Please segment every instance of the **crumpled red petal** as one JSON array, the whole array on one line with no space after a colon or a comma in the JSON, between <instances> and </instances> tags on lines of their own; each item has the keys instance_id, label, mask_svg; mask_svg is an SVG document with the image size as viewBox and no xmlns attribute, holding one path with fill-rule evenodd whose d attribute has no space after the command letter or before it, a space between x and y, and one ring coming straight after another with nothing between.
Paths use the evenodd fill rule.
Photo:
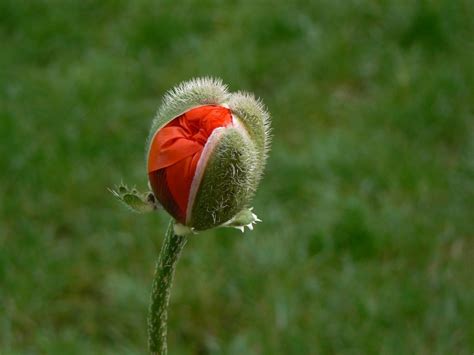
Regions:
<instances>
[{"instance_id":1,"label":"crumpled red petal","mask_svg":"<svg viewBox=\"0 0 474 355\"><path fill-rule=\"evenodd\" d=\"M228 126L233 120L229 109L221 106L213 105L208 105L192 109L173 120L155 134L152 140L148 158L148 173L151 186L156 197L167 211L180 223L185 223L187 207L191 185L193 180L198 162L204 147L209 137L216 128Z\"/></svg>"}]
</instances>

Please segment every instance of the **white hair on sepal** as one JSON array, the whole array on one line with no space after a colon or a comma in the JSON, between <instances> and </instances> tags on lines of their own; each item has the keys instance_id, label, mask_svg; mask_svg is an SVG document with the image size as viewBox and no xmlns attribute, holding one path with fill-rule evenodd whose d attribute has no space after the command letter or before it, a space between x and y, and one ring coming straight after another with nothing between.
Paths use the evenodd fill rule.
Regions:
<instances>
[{"instance_id":1,"label":"white hair on sepal","mask_svg":"<svg viewBox=\"0 0 474 355\"><path fill-rule=\"evenodd\" d=\"M178 116L193 108L205 105L222 105L226 104L229 98L228 87L224 84L220 78L206 77L201 77L182 82L175 87L166 92L163 98L160 106L153 121L146 145L146 155L147 157L149 147L155 133L162 127Z\"/></svg>"},{"instance_id":2,"label":"white hair on sepal","mask_svg":"<svg viewBox=\"0 0 474 355\"><path fill-rule=\"evenodd\" d=\"M192 108L203 105L223 105L229 98L228 87L224 84L220 78L204 77L200 78L195 78L181 83L172 89L165 93L160 107L155 119L157 129L171 119L179 115Z\"/></svg>"},{"instance_id":3,"label":"white hair on sepal","mask_svg":"<svg viewBox=\"0 0 474 355\"><path fill-rule=\"evenodd\" d=\"M266 108L261 99L257 98L252 94L244 91L239 91L230 95L229 106L232 111L239 119L245 127L252 139L258 150L260 158L257 163L256 172L256 178L257 182L261 179L270 149L271 141L271 121L270 116Z\"/></svg>"},{"instance_id":4,"label":"white hair on sepal","mask_svg":"<svg viewBox=\"0 0 474 355\"><path fill-rule=\"evenodd\" d=\"M182 82L177 86L167 92L164 96L163 100L163 104L175 104L175 100L182 101L186 101L195 97L203 97L203 93L211 93L211 100L213 96L218 96L221 94L227 94L228 90L228 86L223 83L222 79L218 78L208 77L204 77L200 78L194 78L188 81Z\"/></svg>"},{"instance_id":5,"label":"white hair on sepal","mask_svg":"<svg viewBox=\"0 0 474 355\"><path fill-rule=\"evenodd\" d=\"M170 90L164 95L161 107L156 116L166 118L173 117L194 106L213 104L223 104L226 100L228 96L228 87L218 78L205 77L201 78L197 78L183 82L174 88Z\"/></svg>"}]
</instances>

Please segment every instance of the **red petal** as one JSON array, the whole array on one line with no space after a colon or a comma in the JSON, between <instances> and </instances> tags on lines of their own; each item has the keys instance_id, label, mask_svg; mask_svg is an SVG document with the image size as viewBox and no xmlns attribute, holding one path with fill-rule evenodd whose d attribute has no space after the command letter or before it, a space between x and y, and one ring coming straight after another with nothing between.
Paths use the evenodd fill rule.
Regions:
<instances>
[{"instance_id":1,"label":"red petal","mask_svg":"<svg viewBox=\"0 0 474 355\"><path fill-rule=\"evenodd\" d=\"M205 144L214 129L229 125L232 121L230 110L221 106L208 105L193 109L176 118L156 133L152 140L148 160L148 170L150 183L156 196L167 211L181 223L185 223L186 213L190 190L198 162Z\"/></svg>"}]
</instances>

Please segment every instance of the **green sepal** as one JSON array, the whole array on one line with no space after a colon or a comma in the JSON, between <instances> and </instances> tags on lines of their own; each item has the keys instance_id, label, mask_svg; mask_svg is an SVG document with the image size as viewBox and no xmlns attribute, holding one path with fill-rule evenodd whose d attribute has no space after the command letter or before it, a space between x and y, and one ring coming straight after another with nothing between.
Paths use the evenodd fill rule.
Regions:
<instances>
[{"instance_id":1,"label":"green sepal","mask_svg":"<svg viewBox=\"0 0 474 355\"><path fill-rule=\"evenodd\" d=\"M271 142L270 116L261 100L255 98L252 94L245 92L238 92L230 95L229 104L228 102L229 107L238 120L242 123L250 138L255 145L258 156L255 169L256 171L255 177L256 177L255 185L258 185L263 173Z\"/></svg>"},{"instance_id":2,"label":"green sepal","mask_svg":"<svg viewBox=\"0 0 474 355\"><path fill-rule=\"evenodd\" d=\"M164 96L160 107L152 123L146 146L146 159L147 159L152 140L156 132L178 116L196 107L207 105L223 105L229 99L229 94L227 90L227 86L223 84L221 79L207 77L202 78L198 78L187 81L168 91Z\"/></svg>"},{"instance_id":3,"label":"green sepal","mask_svg":"<svg viewBox=\"0 0 474 355\"><path fill-rule=\"evenodd\" d=\"M131 210L138 213L145 213L154 211L158 208L158 204L156 199L152 192L149 191L144 193L139 192L136 188L129 189L127 185L122 183L114 189L109 189L110 192L123 204Z\"/></svg>"},{"instance_id":4,"label":"green sepal","mask_svg":"<svg viewBox=\"0 0 474 355\"><path fill-rule=\"evenodd\" d=\"M204 230L216 227L230 220L248 204L254 193L255 170L257 155L255 145L245 134L234 128L228 128L223 130L210 155L192 206L190 218L185 225L193 228L197 231Z\"/></svg>"}]
</instances>

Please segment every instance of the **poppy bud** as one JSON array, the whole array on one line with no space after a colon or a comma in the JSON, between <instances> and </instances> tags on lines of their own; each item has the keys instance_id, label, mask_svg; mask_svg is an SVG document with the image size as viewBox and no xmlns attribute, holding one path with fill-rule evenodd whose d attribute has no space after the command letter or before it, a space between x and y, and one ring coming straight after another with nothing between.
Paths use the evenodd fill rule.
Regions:
<instances>
[{"instance_id":1,"label":"poppy bud","mask_svg":"<svg viewBox=\"0 0 474 355\"><path fill-rule=\"evenodd\" d=\"M220 80L203 78L185 82L167 93L152 125L147 147L147 168L150 185L156 198L166 211L182 225L197 231L204 230L223 225L233 226L240 229L244 226L238 223L244 215L255 218L245 218L245 225L251 225L259 219L252 213L241 213L247 209L262 175L269 146L269 116L262 104L251 95L246 93L229 93Z\"/></svg>"}]
</instances>

